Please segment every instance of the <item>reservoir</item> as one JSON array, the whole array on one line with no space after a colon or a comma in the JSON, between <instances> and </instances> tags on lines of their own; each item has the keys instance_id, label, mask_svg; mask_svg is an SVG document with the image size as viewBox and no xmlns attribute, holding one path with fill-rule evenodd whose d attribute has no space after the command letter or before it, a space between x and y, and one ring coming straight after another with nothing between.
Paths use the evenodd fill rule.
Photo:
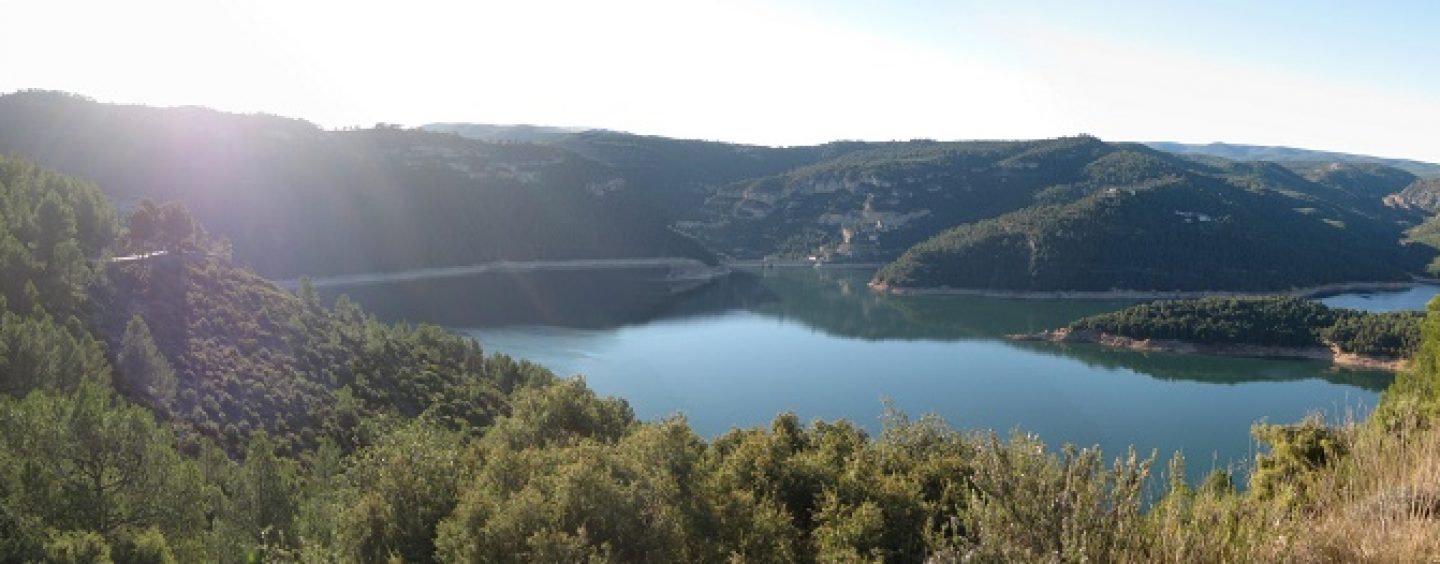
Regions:
<instances>
[{"instance_id":1,"label":"reservoir","mask_svg":"<svg viewBox=\"0 0 1440 564\"><path fill-rule=\"evenodd\" d=\"M326 294L345 293L385 320L436 323L479 339L485 349L537 362L562 375L581 375L596 392L626 398L642 420L682 414L701 436L714 437L736 427L767 425L776 414L790 410L805 420L844 418L877 433L886 402L912 417L933 412L956 428L1037 434L1052 445L1100 446L1110 457L1134 446L1143 456L1155 451L1162 461L1178 450L1185 454L1192 479L1218 467L1245 471L1258 448L1248 433L1256 421L1293 422L1315 411L1332 421L1365 417L1392 378L1388 373L1337 368L1321 361L1210 357L1106 349L1092 345L1010 342L1004 335L1057 327L1084 316L1126 307L1130 301L1017 300L960 296L890 296L868 291L869 270L773 268L741 272L699 289L674 294L660 270L492 274L326 288ZM1323 300L1334 306L1383 310L1422 308L1437 288L1423 287L1400 293L1339 295Z\"/></svg>"}]
</instances>

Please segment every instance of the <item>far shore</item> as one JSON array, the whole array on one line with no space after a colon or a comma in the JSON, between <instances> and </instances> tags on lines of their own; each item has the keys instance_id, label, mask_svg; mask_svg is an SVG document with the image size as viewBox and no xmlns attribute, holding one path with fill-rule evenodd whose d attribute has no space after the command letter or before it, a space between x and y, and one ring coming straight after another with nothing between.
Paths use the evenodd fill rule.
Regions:
<instances>
[{"instance_id":1,"label":"far shore","mask_svg":"<svg viewBox=\"0 0 1440 564\"><path fill-rule=\"evenodd\" d=\"M1400 291L1423 285L1440 283L1437 279L1417 278L1409 281L1379 281L1338 283L1299 288L1268 290L1229 291L1219 290L1187 291L1110 290L1102 291L1021 291L942 287L911 288L907 287L894 287L880 282L871 282L868 287L877 292L898 295L952 295L1017 299L1064 300L1105 300L1192 299L1208 297L1231 297L1269 295L1288 295L1307 298L1320 297L1344 293L1378 291Z\"/></svg>"},{"instance_id":2,"label":"far shore","mask_svg":"<svg viewBox=\"0 0 1440 564\"><path fill-rule=\"evenodd\" d=\"M1102 332L1085 330L1076 331L1064 328L1032 334L1007 335L1009 340L1060 343L1085 343L1098 344L1106 347L1148 352L1167 352L1171 353L1262 358L1286 358L1324 360L1339 366L1377 370L1400 371L1408 367L1408 360L1346 353L1336 348L1310 347L1306 348L1239 344L1203 344L1177 340L1155 339L1138 339Z\"/></svg>"},{"instance_id":3,"label":"far shore","mask_svg":"<svg viewBox=\"0 0 1440 564\"><path fill-rule=\"evenodd\" d=\"M830 269L879 269L887 263L874 262L864 263L856 262L852 263L840 262L815 262L804 260L766 260L750 259L744 260L727 261L724 264L733 268L753 269L774 268L807 268Z\"/></svg>"},{"instance_id":4,"label":"far shore","mask_svg":"<svg viewBox=\"0 0 1440 564\"><path fill-rule=\"evenodd\" d=\"M667 269L666 280L687 286L706 282L730 274L730 267L724 264L712 266L695 259L680 257L643 257L639 258L537 260L518 261L503 260L471 265L424 268L400 271L379 272L335 275L310 278L310 283L317 288L413 281L494 273L515 273L545 271L613 270L655 268ZM293 289L300 285L302 279L276 280L275 284L283 288Z\"/></svg>"}]
</instances>

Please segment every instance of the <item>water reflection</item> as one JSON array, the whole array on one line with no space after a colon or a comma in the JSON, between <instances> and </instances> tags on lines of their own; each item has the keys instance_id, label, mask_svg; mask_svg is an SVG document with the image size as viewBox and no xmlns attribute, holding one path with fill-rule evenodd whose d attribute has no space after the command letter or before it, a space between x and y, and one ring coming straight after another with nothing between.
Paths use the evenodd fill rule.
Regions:
<instances>
[{"instance_id":1,"label":"water reflection","mask_svg":"<svg viewBox=\"0 0 1440 564\"><path fill-rule=\"evenodd\" d=\"M1136 302L1123 300L1031 300L952 296L896 296L875 294L865 287L869 271L826 270L812 271L781 270L759 273L746 273L725 283L734 286L761 286L776 298L749 307L759 313L797 322L839 337L870 340L922 340L955 341L969 339L1002 340L1005 335L1033 332L1059 327L1081 317L1120 309ZM1329 366L1318 361L1219 357L1110 349L1094 345L1004 341L1009 346L1036 353L1068 357L1097 368L1130 370L1159 379L1228 384L1257 381L1289 381L1315 378L1374 391L1383 390L1393 378L1389 373Z\"/></svg>"},{"instance_id":2,"label":"water reflection","mask_svg":"<svg viewBox=\"0 0 1440 564\"><path fill-rule=\"evenodd\" d=\"M839 337L873 340L927 340L996 339L1008 334L1038 331L1063 325L1078 318L1121 308L1134 302L1124 301L1041 300L1000 299L963 296L896 296L873 293L866 286L872 272L863 270L839 270L776 269L760 273L744 273L731 279L730 284L763 286L779 299L751 307L753 311L794 320Z\"/></svg>"},{"instance_id":3,"label":"water reflection","mask_svg":"<svg viewBox=\"0 0 1440 564\"><path fill-rule=\"evenodd\" d=\"M1389 373L1333 367L1318 361L1231 358L1115 350L1092 345L1010 342L1003 336L1058 327L1084 316L1119 309L1135 302L1120 300L1030 300L953 296L896 296L873 293L866 286L872 271L849 269L779 269L741 271L698 289L678 293L662 269L502 274L376 284L326 289L323 293L346 293L383 319L427 322L499 335L523 348L531 339L513 339L516 334L541 337L545 347L563 347L567 339L602 339L608 330L666 320L677 321L743 311L805 326L837 338L871 341L942 341L983 340L1032 353L1069 358L1094 368L1128 370L1164 380L1225 384L1264 381L1291 381L1313 378L1379 392L1393 379ZM1423 290L1395 295L1350 295L1327 298L1327 303L1343 307L1395 307L1429 300ZM520 351L516 355L556 356L557 350ZM567 334L566 329L590 330Z\"/></svg>"},{"instance_id":4,"label":"water reflection","mask_svg":"<svg viewBox=\"0 0 1440 564\"><path fill-rule=\"evenodd\" d=\"M1318 408L1337 415L1351 409L1363 413L1390 378L1384 373L1337 369L1318 361L1232 358L1111 350L1096 346L1010 342L1003 335L1057 327L1083 316L1124 307L1129 302L1008 300L964 297L878 295L866 289L869 271L777 269L741 273L695 291L677 293L662 271L559 272L393 283L343 289L384 319L435 322L479 338L487 349L533 360L564 374L583 374L597 392L625 398L645 420L683 412L700 435L715 436L737 426L764 425L780 411L794 411L803 418L848 419L874 432L886 397L907 413L937 413L959 428L1034 431L1053 444L1099 445L1112 454L1133 446L1143 453L1157 451L1162 459L1178 449L1193 458L1192 479L1213 465L1245 464L1255 454L1247 432L1256 420L1293 421Z\"/></svg>"}]
</instances>

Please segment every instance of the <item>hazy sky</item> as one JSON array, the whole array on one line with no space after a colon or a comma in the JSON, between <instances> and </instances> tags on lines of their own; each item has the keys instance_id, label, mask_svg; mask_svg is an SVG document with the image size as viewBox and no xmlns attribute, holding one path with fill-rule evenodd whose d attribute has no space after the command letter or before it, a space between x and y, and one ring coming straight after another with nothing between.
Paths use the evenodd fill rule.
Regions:
<instances>
[{"instance_id":1,"label":"hazy sky","mask_svg":"<svg viewBox=\"0 0 1440 564\"><path fill-rule=\"evenodd\" d=\"M1224 141L1295 146L1440 161L1440 2L1214 1L970 1L734 0L444 2L427 0L377 2L148 0L107 1L17 0L0 7L6 23L0 35L0 91L40 87L78 92L106 101L211 107L305 118L324 126L461 121L591 126L654 134L768 144L807 144L836 139L1027 138L1089 133L1111 140Z\"/></svg>"}]
</instances>

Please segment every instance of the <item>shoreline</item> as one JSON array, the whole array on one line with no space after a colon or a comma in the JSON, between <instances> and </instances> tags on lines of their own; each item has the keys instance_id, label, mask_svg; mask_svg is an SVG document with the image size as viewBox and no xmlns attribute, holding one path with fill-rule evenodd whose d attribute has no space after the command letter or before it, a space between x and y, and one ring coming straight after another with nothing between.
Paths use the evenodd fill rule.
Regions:
<instances>
[{"instance_id":1,"label":"shoreline","mask_svg":"<svg viewBox=\"0 0 1440 564\"><path fill-rule=\"evenodd\" d=\"M860 263L837 263L831 262L819 263L801 260L769 261L754 259L756 260L744 260L730 261L721 263L732 268L754 269L777 268L799 268L832 269L873 269L877 270L887 264L882 262Z\"/></svg>"},{"instance_id":2,"label":"shoreline","mask_svg":"<svg viewBox=\"0 0 1440 564\"><path fill-rule=\"evenodd\" d=\"M1161 339L1138 339L1108 333L1092 331L1073 331L1066 328L1030 334L1006 335L1007 340L1027 342L1078 343L1098 344L1105 347L1143 352L1164 352L1168 353L1257 358L1281 358L1321 360L1343 367L1397 372L1406 369L1409 364L1409 360L1369 356L1342 352L1335 348L1311 347L1307 348L1240 344L1204 344L1185 341Z\"/></svg>"},{"instance_id":3,"label":"shoreline","mask_svg":"<svg viewBox=\"0 0 1440 564\"><path fill-rule=\"evenodd\" d=\"M1322 297L1335 294L1372 291L1396 291L1439 282L1434 279L1417 278L1407 281L1345 282L1287 289L1244 291L1211 290L1191 291L1105 290L1099 291L1077 290L1022 291L1016 290L993 290L969 288L935 287L910 288L906 287L894 287L887 284L873 281L867 285L872 291L894 295L952 295L1012 299L1067 300L1107 300L1192 299L1210 297L1234 297L1272 295L1287 295L1306 298Z\"/></svg>"},{"instance_id":4,"label":"shoreline","mask_svg":"<svg viewBox=\"0 0 1440 564\"><path fill-rule=\"evenodd\" d=\"M666 280L681 285L701 285L730 274L731 268L724 263L712 266L695 259L680 257L646 257L642 258L537 260L521 261L503 260L471 265L422 268L409 270L335 275L310 278L311 284L317 288L339 287L435 279L493 273L513 273L547 271L618 270L656 268L667 268ZM298 288L301 278L271 281L279 287L289 289Z\"/></svg>"}]
</instances>

